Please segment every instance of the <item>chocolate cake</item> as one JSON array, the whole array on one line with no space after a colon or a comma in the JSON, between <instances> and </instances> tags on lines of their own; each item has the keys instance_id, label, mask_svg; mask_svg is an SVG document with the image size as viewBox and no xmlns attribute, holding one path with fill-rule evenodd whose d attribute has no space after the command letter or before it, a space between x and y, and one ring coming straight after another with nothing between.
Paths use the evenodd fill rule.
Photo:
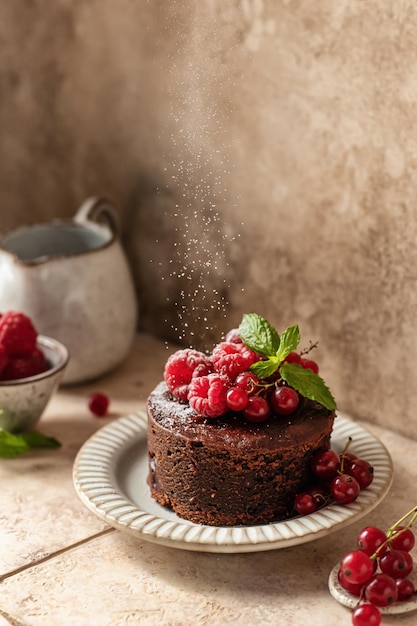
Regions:
<instances>
[{"instance_id":1,"label":"chocolate cake","mask_svg":"<svg viewBox=\"0 0 417 626\"><path fill-rule=\"evenodd\" d=\"M215 419L198 415L186 402L180 401L171 394L165 382L161 382L149 396L147 405L148 419L149 484L152 496L159 504L170 508L179 516L192 522L216 526L257 525L282 520L294 514L294 496L312 484L314 479L309 466L312 455L318 450L329 447L335 412L314 401L303 398L295 412L258 423L246 422L238 412L229 411Z\"/></svg>"}]
</instances>

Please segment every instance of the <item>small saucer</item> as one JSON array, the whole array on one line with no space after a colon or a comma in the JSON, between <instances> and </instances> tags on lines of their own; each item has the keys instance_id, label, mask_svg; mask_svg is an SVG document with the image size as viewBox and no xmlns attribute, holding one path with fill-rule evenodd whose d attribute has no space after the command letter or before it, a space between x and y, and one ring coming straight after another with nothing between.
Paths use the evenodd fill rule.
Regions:
<instances>
[{"instance_id":1,"label":"small saucer","mask_svg":"<svg viewBox=\"0 0 417 626\"><path fill-rule=\"evenodd\" d=\"M340 567L340 563L338 563L332 569L329 576L328 584L331 595L341 604L348 608L353 609L359 604L359 598L351 594L342 587L338 581L338 571ZM392 605L385 607L378 607L382 614L396 614L405 613L417 610L417 596L414 597L406 601L393 603ZM417 573L413 572L409 577L417 587Z\"/></svg>"}]
</instances>

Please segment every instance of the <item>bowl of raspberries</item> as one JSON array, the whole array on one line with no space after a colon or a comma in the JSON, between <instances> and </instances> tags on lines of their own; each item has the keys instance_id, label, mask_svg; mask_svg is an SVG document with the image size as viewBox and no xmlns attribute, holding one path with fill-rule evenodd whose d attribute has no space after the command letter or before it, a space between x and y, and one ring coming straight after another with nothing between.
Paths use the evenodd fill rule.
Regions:
<instances>
[{"instance_id":1,"label":"bowl of raspberries","mask_svg":"<svg viewBox=\"0 0 417 626\"><path fill-rule=\"evenodd\" d=\"M35 425L40 418L50 399L52 394L59 384L69 360L69 354L67 348L61 343L53 338L38 334L31 319L25 314L19 311L8 311L0 314L0 428L14 433L29 430Z\"/></svg>"}]
</instances>

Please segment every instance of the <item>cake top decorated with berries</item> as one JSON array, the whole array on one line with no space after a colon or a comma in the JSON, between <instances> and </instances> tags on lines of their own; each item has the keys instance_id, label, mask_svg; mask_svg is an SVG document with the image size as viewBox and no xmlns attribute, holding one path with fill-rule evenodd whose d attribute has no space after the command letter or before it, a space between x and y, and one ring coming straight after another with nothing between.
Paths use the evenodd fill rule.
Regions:
<instances>
[{"instance_id":1,"label":"cake top decorated with berries","mask_svg":"<svg viewBox=\"0 0 417 626\"><path fill-rule=\"evenodd\" d=\"M219 418L233 411L244 422L259 423L285 416L293 415L305 404L320 405L329 411L336 410L336 403L330 391L319 374L319 368L316 362L307 356L315 345L297 352L300 341L298 324L285 329L280 335L268 321L259 315L252 313L244 315L239 328L231 330L221 342L208 354L189 348L178 350L168 358L164 370L164 380L172 397L182 404L188 404L191 410L187 412L191 418Z\"/></svg>"}]
</instances>

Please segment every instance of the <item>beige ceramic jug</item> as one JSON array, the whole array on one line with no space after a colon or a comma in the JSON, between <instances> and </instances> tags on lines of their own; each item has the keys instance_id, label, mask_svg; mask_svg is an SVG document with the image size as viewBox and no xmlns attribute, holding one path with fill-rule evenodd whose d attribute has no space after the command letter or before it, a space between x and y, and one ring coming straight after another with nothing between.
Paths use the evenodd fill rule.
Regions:
<instances>
[{"instance_id":1,"label":"beige ceramic jug","mask_svg":"<svg viewBox=\"0 0 417 626\"><path fill-rule=\"evenodd\" d=\"M89 198L80 208L73 220L52 222L19 228L4 237L0 244L0 311L13 310L23 311L31 317L39 333L56 338L66 345L70 352L70 360L63 382L68 384L88 381L110 371L124 359L131 348L136 330L138 309L134 287L128 263L118 238L117 213L107 199Z\"/></svg>"}]
</instances>

